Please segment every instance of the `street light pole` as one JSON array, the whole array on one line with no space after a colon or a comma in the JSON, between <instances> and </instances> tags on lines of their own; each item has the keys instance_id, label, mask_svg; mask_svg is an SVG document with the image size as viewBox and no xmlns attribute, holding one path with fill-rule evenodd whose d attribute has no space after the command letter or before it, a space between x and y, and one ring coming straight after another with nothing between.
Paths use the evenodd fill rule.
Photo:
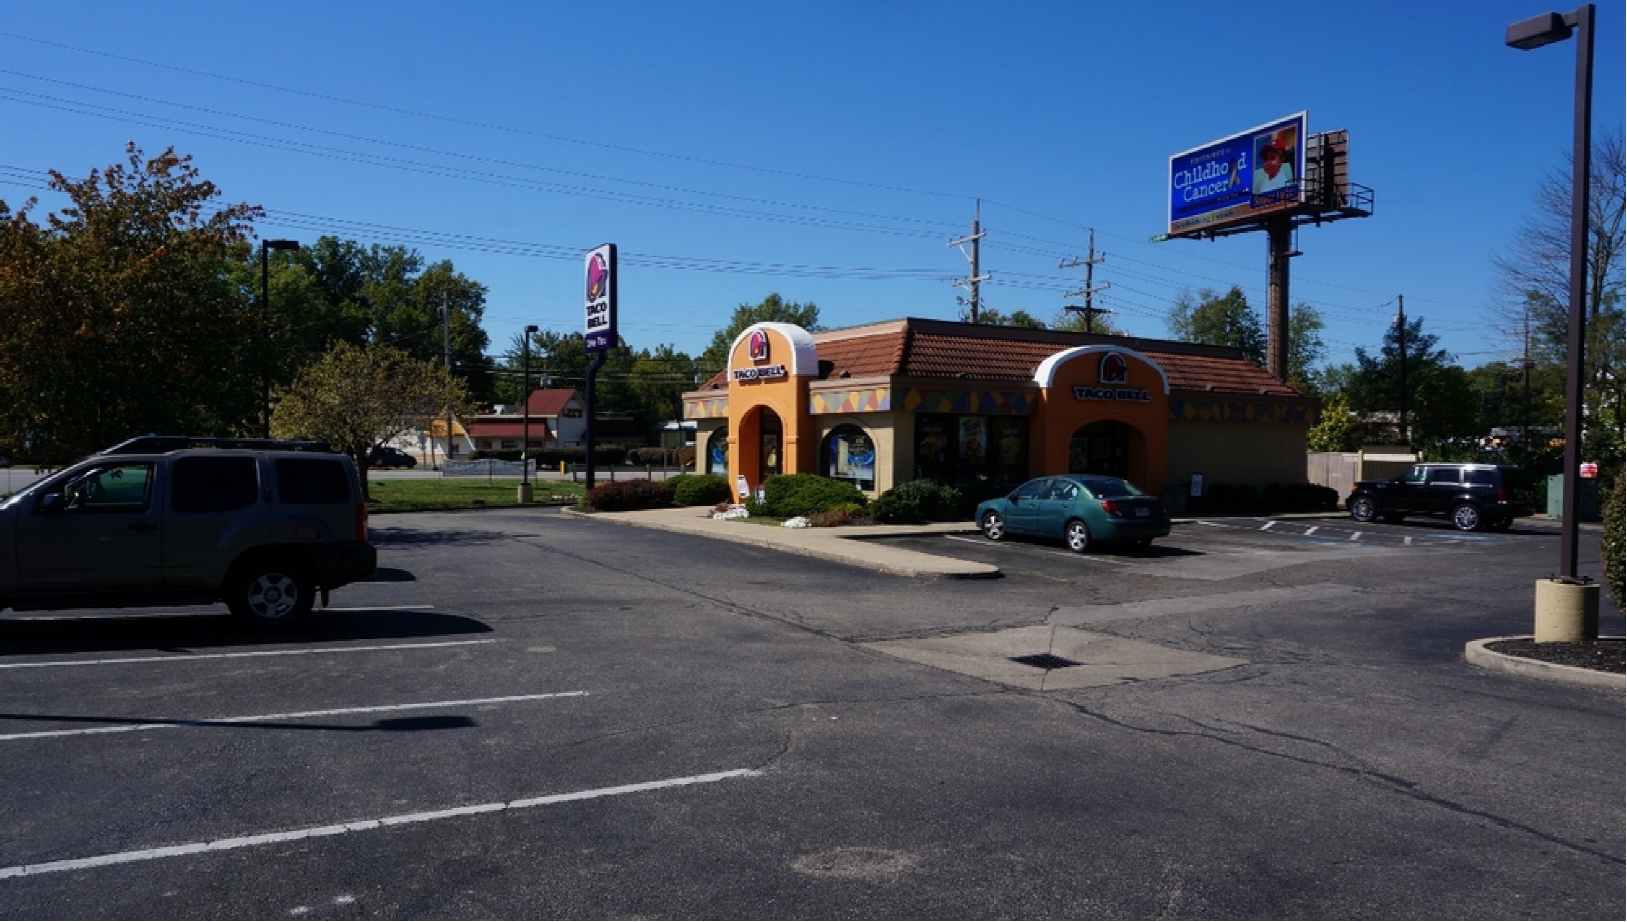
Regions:
<instances>
[{"instance_id":1,"label":"street light pole","mask_svg":"<svg viewBox=\"0 0 1627 922\"><path fill-rule=\"evenodd\" d=\"M1573 184L1569 294L1569 318L1566 393L1566 419L1563 478L1561 568L1565 578L1575 581L1578 576L1578 501L1581 455L1583 371L1583 356L1585 341L1585 291L1591 157L1591 122L1594 4L1587 4L1566 15L1550 12L1508 26L1505 44L1525 51L1570 38L1575 29L1577 46L1574 111Z\"/></svg>"},{"instance_id":2,"label":"street light pole","mask_svg":"<svg viewBox=\"0 0 1627 922\"><path fill-rule=\"evenodd\" d=\"M261 359L261 438L270 439L270 417L271 365L273 320L269 297L269 250L295 250L299 248L299 242L291 240L261 239L262 284L261 298L262 316Z\"/></svg>"},{"instance_id":3,"label":"street light pole","mask_svg":"<svg viewBox=\"0 0 1627 922\"><path fill-rule=\"evenodd\" d=\"M523 370L523 381L521 391L522 429L522 481L519 498L522 504L532 502L532 489L529 476L531 464L529 457L529 398L531 391L531 338L540 329L535 325L526 325L524 329Z\"/></svg>"}]
</instances>

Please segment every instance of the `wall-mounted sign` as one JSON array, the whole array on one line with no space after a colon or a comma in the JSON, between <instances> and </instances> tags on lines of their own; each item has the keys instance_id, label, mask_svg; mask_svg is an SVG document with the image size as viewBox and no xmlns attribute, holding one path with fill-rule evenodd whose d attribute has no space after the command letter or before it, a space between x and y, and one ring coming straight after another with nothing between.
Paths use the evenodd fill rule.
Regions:
<instances>
[{"instance_id":1,"label":"wall-mounted sign","mask_svg":"<svg viewBox=\"0 0 1627 922\"><path fill-rule=\"evenodd\" d=\"M580 419L584 417L584 411L580 408L567 407L561 410L560 416L563 418Z\"/></svg>"},{"instance_id":2,"label":"wall-mounted sign","mask_svg":"<svg viewBox=\"0 0 1627 922\"><path fill-rule=\"evenodd\" d=\"M586 260L585 345L588 352L602 351L614 347L617 340L616 317L617 310L616 245L604 244L588 253Z\"/></svg>"},{"instance_id":3,"label":"wall-mounted sign","mask_svg":"<svg viewBox=\"0 0 1627 922\"><path fill-rule=\"evenodd\" d=\"M1246 223L1264 215L1298 206L1303 201L1305 188L1302 182L1305 157L1306 112L1302 112L1170 157L1169 204L1169 236L1185 236Z\"/></svg>"},{"instance_id":4,"label":"wall-mounted sign","mask_svg":"<svg viewBox=\"0 0 1627 922\"><path fill-rule=\"evenodd\" d=\"M1120 353L1114 352L1108 352L1103 355L1099 364L1098 375L1099 382L1103 384L1121 384L1127 382L1128 363Z\"/></svg>"},{"instance_id":5,"label":"wall-mounted sign","mask_svg":"<svg viewBox=\"0 0 1627 922\"><path fill-rule=\"evenodd\" d=\"M748 337L748 358L756 363L769 360L769 338L766 332L761 330L754 330Z\"/></svg>"},{"instance_id":6,"label":"wall-mounted sign","mask_svg":"<svg viewBox=\"0 0 1627 922\"><path fill-rule=\"evenodd\" d=\"M1121 387L1117 388L1109 387L1094 387L1077 385L1072 388L1075 399L1093 401L1113 401L1150 402L1151 398L1149 393L1146 389Z\"/></svg>"},{"instance_id":7,"label":"wall-mounted sign","mask_svg":"<svg viewBox=\"0 0 1627 922\"><path fill-rule=\"evenodd\" d=\"M739 369L733 369L731 373L734 381L745 381L767 379L778 379L787 377L787 370L785 365L770 365Z\"/></svg>"}]
</instances>

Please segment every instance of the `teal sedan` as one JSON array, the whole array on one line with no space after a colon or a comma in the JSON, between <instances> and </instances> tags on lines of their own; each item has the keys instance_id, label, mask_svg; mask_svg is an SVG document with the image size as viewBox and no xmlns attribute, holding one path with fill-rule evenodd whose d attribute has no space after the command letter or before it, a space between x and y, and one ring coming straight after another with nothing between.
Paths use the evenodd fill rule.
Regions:
<instances>
[{"instance_id":1,"label":"teal sedan","mask_svg":"<svg viewBox=\"0 0 1627 922\"><path fill-rule=\"evenodd\" d=\"M1027 482L1005 497L988 500L979 505L974 518L985 537L996 542L1015 534L1063 540L1070 549L1081 554L1100 544L1127 544L1140 550L1150 546L1153 539L1169 535L1171 527L1169 516L1161 502L1123 479L1096 475L1063 475L1038 478Z\"/></svg>"}]
</instances>

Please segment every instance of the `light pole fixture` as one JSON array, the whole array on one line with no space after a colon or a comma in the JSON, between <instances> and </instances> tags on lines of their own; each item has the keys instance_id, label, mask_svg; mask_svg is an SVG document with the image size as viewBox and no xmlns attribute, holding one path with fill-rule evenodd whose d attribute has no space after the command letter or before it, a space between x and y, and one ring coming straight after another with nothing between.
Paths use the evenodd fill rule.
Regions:
<instances>
[{"instance_id":1,"label":"light pole fixture","mask_svg":"<svg viewBox=\"0 0 1627 922\"><path fill-rule=\"evenodd\" d=\"M270 250L297 250L300 245L295 240L261 238L262 283L261 297L262 317L261 358L262 438L270 439L270 414L271 366L273 319L269 297L269 263L268 254Z\"/></svg>"},{"instance_id":2,"label":"light pole fixture","mask_svg":"<svg viewBox=\"0 0 1627 922\"><path fill-rule=\"evenodd\" d=\"M521 391L522 427L522 484L528 484L530 468L529 451L529 398L531 391L531 337L538 332L538 325L526 325L524 329L523 380Z\"/></svg>"},{"instance_id":3,"label":"light pole fixture","mask_svg":"<svg viewBox=\"0 0 1627 922\"><path fill-rule=\"evenodd\" d=\"M1587 4L1566 15L1551 11L1508 26L1505 44L1521 50L1530 50L1570 38L1574 30L1577 42L1574 106L1573 191L1571 223L1565 441L1563 478L1561 568L1565 579L1577 580L1578 523L1582 422L1583 361L1585 324L1585 289L1591 157L1591 111L1595 5Z\"/></svg>"}]
</instances>

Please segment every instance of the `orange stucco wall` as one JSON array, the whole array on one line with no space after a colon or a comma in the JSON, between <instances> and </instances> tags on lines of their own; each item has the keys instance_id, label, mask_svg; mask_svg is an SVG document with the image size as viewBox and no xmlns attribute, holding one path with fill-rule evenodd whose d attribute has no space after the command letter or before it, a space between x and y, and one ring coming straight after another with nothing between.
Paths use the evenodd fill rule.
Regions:
<instances>
[{"instance_id":1,"label":"orange stucco wall","mask_svg":"<svg viewBox=\"0 0 1627 922\"><path fill-rule=\"evenodd\" d=\"M759 485L762 460L761 424L764 408L772 410L781 420L783 442L780 469L782 473L808 473L816 470L817 434L809 413L808 386L817 373L817 361L813 373L793 374L793 345L779 330L768 328L763 330L768 339L768 358L754 361L749 354L749 343L745 334L737 341L729 359L729 475L731 486L738 484L742 474L752 490ZM735 372L750 369L760 370L782 365L786 371L785 377L739 380Z\"/></svg>"},{"instance_id":2,"label":"orange stucco wall","mask_svg":"<svg viewBox=\"0 0 1627 922\"><path fill-rule=\"evenodd\" d=\"M1081 427L1100 421L1115 421L1130 426L1128 480L1155 495L1163 490L1167 482L1169 400L1166 381L1158 367L1141 355L1125 350L1091 347L1056 365L1049 386L1043 389L1031 429L1030 469L1033 476L1067 472L1069 439ZM1125 382L1102 382L1102 358L1110 351L1125 360ZM1127 399L1126 391L1146 394L1147 400ZM1076 395L1075 387L1087 389L1088 399Z\"/></svg>"}]
</instances>

